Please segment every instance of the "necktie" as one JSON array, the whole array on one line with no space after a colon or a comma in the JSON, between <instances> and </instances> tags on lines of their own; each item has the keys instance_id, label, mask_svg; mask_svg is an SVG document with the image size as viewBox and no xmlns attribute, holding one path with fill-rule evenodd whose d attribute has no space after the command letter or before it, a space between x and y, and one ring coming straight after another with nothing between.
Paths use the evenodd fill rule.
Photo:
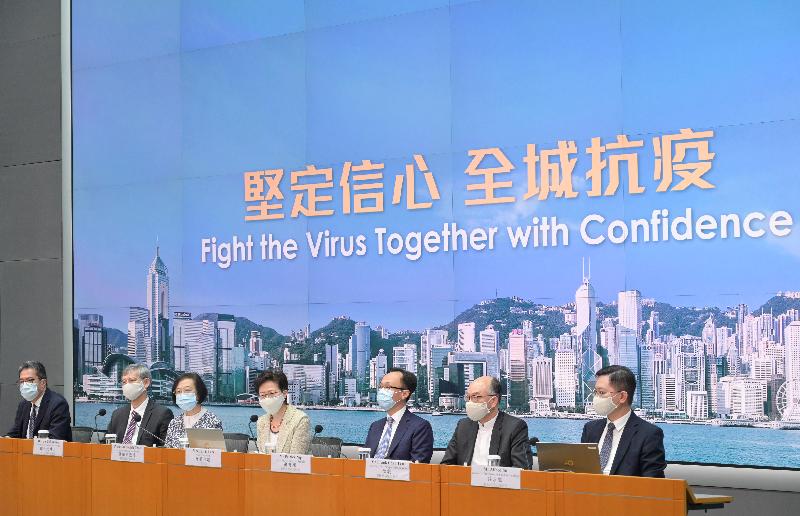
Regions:
<instances>
[{"instance_id":1,"label":"necktie","mask_svg":"<svg viewBox=\"0 0 800 516\"><path fill-rule=\"evenodd\" d=\"M132 416L128 426L123 440L123 444L130 444L132 441L133 435L136 429L136 422Z\"/></svg>"},{"instance_id":2,"label":"necktie","mask_svg":"<svg viewBox=\"0 0 800 516\"><path fill-rule=\"evenodd\" d=\"M610 457L615 426L613 422L609 422L607 426L606 433L602 446L600 454L601 471L605 469L607 464Z\"/></svg>"},{"instance_id":3,"label":"necktie","mask_svg":"<svg viewBox=\"0 0 800 516\"><path fill-rule=\"evenodd\" d=\"M387 454L391 438L391 431L394 421L392 417L387 417L385 428L375 455L375 458L385 458Z\"/></svg>"},{"instance_id":4,"label":"necktie","mask_svg":"<svg viewBox=\"0 0 800 516\"><path fill-rule=\"evenodd\" d=\"M27 432L27 438L33 438L34 436L35 421L37 416L37 409L36 405L32 404L32 407L29 419L28 427Z\"/></svg>"}]
</instances>

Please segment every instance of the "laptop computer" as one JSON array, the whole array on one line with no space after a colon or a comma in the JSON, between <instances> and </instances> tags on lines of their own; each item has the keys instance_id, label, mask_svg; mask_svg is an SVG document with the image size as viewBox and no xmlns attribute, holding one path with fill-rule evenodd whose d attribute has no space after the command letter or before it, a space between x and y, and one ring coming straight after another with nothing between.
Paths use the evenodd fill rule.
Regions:
<instances>
[{"instance_id":1,"label":"laptop computer","mask_svg":"<svg viewBox=\"0 0 800 516\"><path fill-rule=\"evenodd\" d=\"M187 428L186 432L190 447L194 448L213 449L218 449L222 451L227 451L223 431L218 429L203 429Z\"/></svg>"},{"instance_id":2,"label":"laptop computer","mask_svg":"<svg viewBox=\"0 0 800 516\"><path fill-rule=\"evenodd\" d=\"M546 443L540 442L536 444L539 471L567 471L571 472L601 474L598 443Z\"/></svg>"}]
</instances>

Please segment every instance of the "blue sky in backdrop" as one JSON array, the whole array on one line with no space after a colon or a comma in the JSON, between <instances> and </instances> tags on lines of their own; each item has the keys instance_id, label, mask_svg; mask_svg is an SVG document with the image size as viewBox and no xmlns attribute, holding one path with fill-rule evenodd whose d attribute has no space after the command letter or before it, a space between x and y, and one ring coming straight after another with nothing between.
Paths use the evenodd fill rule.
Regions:
<instances>
[{"instance_id":1,"label":"blue sky in backdrop","mask_svg":"<svg viewBox=\"0 0 800 516\"><path fill-rule=\"evenodd\" d=\"M173 310L232 312L284 332L310 324L316 329L340 313L395 329L420 329L449 322L455 314L486 297L515 295L555 305L571 301L581 278L581 257L592 259L592 281L600 301L613 301L620 289L637 288L647 297L679 305L759 305L779 290L800 289L800 239L794 231L790 237L590 246L581 242L575 229L585 215L598 212L608 219L649 218L652 209L668 208L673 216L691 207L695 214L787 210L797 218L800 120L800 6L791 2L751 2L721 7L710 2L608 2L446 1L374 2L287 1L259 2L73 0L73 129L75 310L105 314L107 326L125 328L128 306L145 305L145 273L157 246L169 269ZM341 190L334 189L335 216L244 222L243 172L282 167L285 212L291 203L287 174L308 164L333 168L337 183L343 161L384 162L385 212L377 214L341 215ZM651 138L687 127L713 131L714 166L706 177L716 189L655 193ZM583 177L591 162L585 151L591 137L614 138L618 133L645 140L638 159L643 195L588 198ZM412 263L402 256L376 255L373 228L380 226L396 232L439 230L446 221L466 228L500 226L495 250L432 254ZM526 185L525 144L551 149L558 140L575 140L579 151L575 174L577 199L522 200ZM299 240L301 250L296 260L238 263L226 270L200 262L200 239L263 234ZM499 146L517 168L509 174L517 202L495 207L465 206L469 149ZM392 182L417 153L424 155L442 194L431 209L414 211L391 205ZM554 216L573 227L569 247L512 249L503 233L506 225L528 224L533 216ZM370 248L366 257L310 259L303 235L327 229L336 235L367 234ZM417 194L427 196L421 174L417 176Z\"/></svg>"}]
</instances>

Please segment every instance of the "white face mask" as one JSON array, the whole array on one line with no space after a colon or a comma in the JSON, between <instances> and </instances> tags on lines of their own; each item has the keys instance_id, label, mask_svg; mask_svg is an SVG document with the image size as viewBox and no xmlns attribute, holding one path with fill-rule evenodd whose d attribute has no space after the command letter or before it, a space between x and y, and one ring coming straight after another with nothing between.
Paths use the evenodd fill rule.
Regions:
<instances>
[{"instance_id":1,"label":"white face mask","mask_svg":"<svg viewBox=\"0 0 800 516\"><path fill-rule=\"evenodd\" d=\"M603 417L607 416L616 409L619 405L615 404L613 400L615 393L610 396L606 397L602 397L595 395L593 399L592 403L595 413Z\"/></svg>"},{"instance_id":2,"label":"white face mask","mask_svg":"<svg viewBox=\"0 0 800 516\"><path fill-rule=\"evenodd\" d=\"M123 394L128 401L133 401L137 399L145 390L144 383L140 381L138 382L134 382L128 383L122 386L122 390Z\"/></svg>"},{"instance_id":3,"label":"white face mask","mask_svg":"<svg viewBox=\"0 0 800 516\"><path fill-rule=\"evenodd\" d=\"M285 395L281 394L275 397L271 397L263 398L259 399L259 403L263 410L269 415L275 415L281 408L285 401Z\"/></svg>"},{"instance_id":4,"label":"white face mask","mask_svg":"<svg viewBox=\"0 0 800 516\"><path fill-rule=\"evenodd\" d=\"M488 415L490 411L487 402L483 402L479 403L470 401L466 401L466 412L469 419L476 422L479 421Z\"/></svg>"}]
</instances>

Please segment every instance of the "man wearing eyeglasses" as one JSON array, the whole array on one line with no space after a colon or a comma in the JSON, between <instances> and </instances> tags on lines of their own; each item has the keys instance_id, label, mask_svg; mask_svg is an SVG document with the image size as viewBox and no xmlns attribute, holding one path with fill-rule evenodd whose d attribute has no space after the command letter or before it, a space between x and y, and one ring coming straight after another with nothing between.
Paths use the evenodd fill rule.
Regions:
<instances>
[{"instance_id":1,"label":"man wearing eyeglasses","mask_svg":"<svg viewBox=\"0 0 800 516\"><path fill-rule=\"evenodd\" d=\"M488 455L500 455L500 466L530 469L532 459L528 435L528 427L524 420L512 416L499 410L500 400L500 383L498 379L490 376L485 376L472 381L467 390L466 412L468 417L459 421L441 463L452 465L488 465Z\"/></svg>"},{"instance_id":2,"label":"man wearing eyeglasses","mask_svg":"<svg viewBox=\"0 0 800 516\"><path fill-rule=\"evenodd\" d=\"M597 371L593 403L594 411L605 418L585 423L581 439L581 443L598 443L602 474L663 478L666 465L663 432L659 427L641 419L630 409L636 387L635 374L625 366L613 365Z\"/></svg>"},{"instance_id":3,"label":"man wearing eyeglasses","mask_svg":"<svg viewBox=\"0 0 800 516\"><path fill-rule=\"evenodd\" d=\"M7 434L8 437L28 439L35 438L40 430L48 430L49 438L67 441L72 441L71 426L71 418L68 405L64 397L49 389L47 383L47 375L44 365L35 361L26 361L19 368L19 377L18 384L23 401L19 403L15 418L14 424Z\"/></svg>"},{"instance_id":4,"label":"man wearing eyeglasses","mask_svg":"<svg viewBox=\"0 0 800 516\"><path fill-rule=\"evenodd\" d=\"M429 463L433 453L433 434L431 424L407 409L407 404L412 394L416 390L417 380L413 373L397 368L391 368L381 381L377 396L378 405L387 413L386 417L372 423L367 436L366 447L371 448L371 457Z\"/></svg>"}]
</instances>

